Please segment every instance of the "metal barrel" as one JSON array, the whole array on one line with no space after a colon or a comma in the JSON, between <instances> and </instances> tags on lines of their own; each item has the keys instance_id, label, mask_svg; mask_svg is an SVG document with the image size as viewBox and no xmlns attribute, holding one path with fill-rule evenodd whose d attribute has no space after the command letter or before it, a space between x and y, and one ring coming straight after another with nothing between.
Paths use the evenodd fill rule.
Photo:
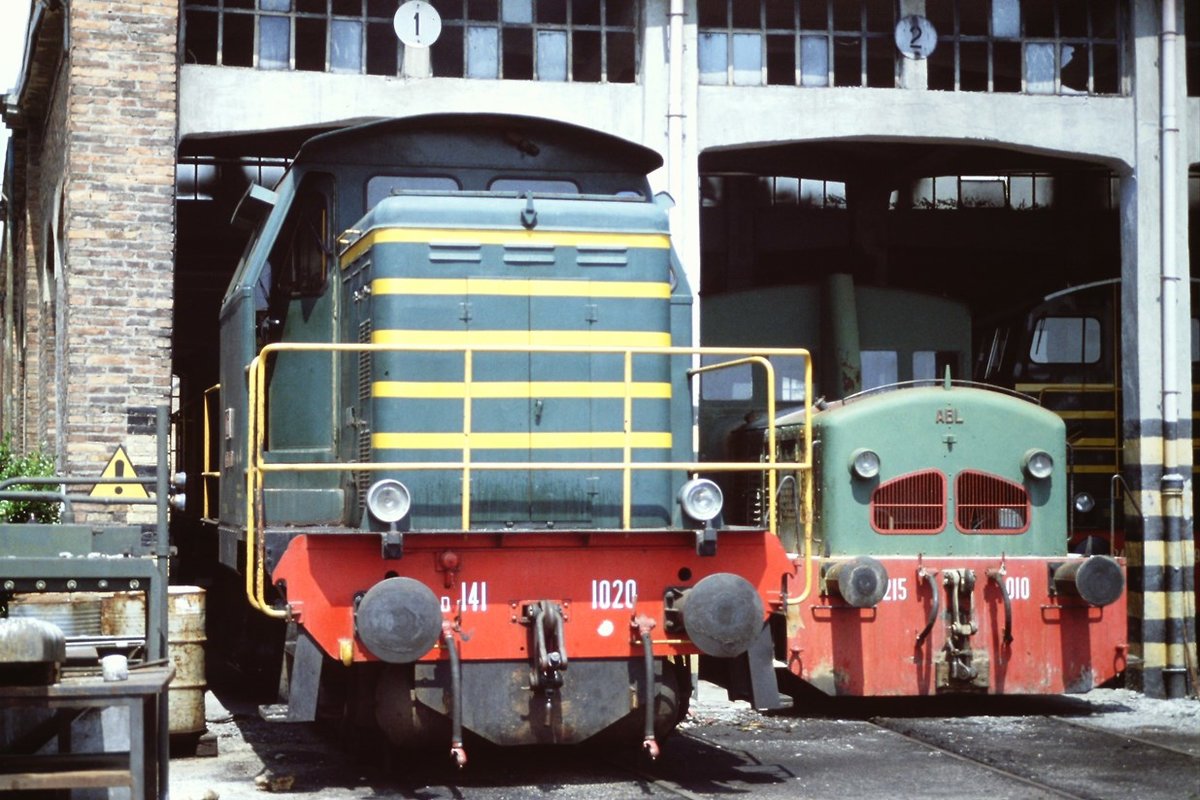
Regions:
<instances>
[{"instance_id":1,"label":"metal barrel","mask_svg":"<svg viewBox=\"0 0 1200 800\"><path fill-rule=\"evenodd\" d=\"M206 612L205 590L199 586L168 586L168 653L176 672L168 690L169 730L171 735L200 734L206 730L204 696L206 688L205 672ZM145 637L145 595L139 592L126 592L114 594L103 613L106 635Z\"/></svg>"}]
</instances>

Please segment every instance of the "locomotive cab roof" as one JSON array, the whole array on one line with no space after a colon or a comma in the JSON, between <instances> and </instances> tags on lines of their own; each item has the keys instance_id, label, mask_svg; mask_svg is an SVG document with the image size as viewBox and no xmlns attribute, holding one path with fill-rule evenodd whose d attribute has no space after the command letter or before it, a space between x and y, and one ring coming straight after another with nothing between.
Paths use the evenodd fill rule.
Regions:
<instances>
[{"instance_id":1,"label":"locomotive cab roof","mask_svg":"<svg viewBox=\"0 0 1200 800\"><path fill-rule=\"evenodd\" d=\"M639 172L642 176L662 166L662 157L651 149L607 133L568 123L507 114L436 114L379 120L315 136L301 147L295 162L321 162L388 165L403 164L413 167L478 168L512 166L515 157L537 170L584 172Z\"/></svg>"}]
</instances>

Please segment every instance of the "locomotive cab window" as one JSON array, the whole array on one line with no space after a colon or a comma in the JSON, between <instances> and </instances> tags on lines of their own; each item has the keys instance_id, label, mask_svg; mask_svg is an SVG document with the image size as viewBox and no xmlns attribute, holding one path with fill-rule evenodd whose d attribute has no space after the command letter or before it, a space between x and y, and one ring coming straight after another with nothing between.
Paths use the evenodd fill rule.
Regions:
<instances>
[{"instance_id":1,"label":"locomotive cab window","mask_svg":"<svg viewBox=\"0 0 1200 800\"><path fill-rule=\"evenodd\" d=\"M767 394L765 372L760 366L740 365L704 373L701 377L701 395L704 400L723 401L753 400L764 403ZM786 403L802 403L805 399L805 381L807 362L805 358L796 356L770 356L767 360L771 363L775 377L775 400ZM719 356L704 356L701 363L705 366L721 363L731 359Z\"/></svg>"},{"instance_id":2,"label":"locomotive cab window","mask_svg":"<svg viewBox=\"0 0 1200 800\"><path fill-rule=\"evenodd\" d=\"M326 193L318 190L317 181L313 181L301 193L284 226L284 231L271 255L270 263L266 266L260 284L270 284L272 296L299 297L320 294L325 284L333 252L329 233L330 215L329 205Z\"/></svg>"},{"instance_id":3,"label":"locomotive cab window","mask_svg":"<svg viewBox=\"0 0 1200 800\"><path fill-rule=\"evenodd\" d=\"M369 179L367 183L367 208L371 209L387 196L415 192L453 193L462 190L459 182L451 176L417 175L396 176L392 175L379 175Z\"/></svg>"},{"instance_id":4,"label":"locomotive cab window","mask_svg":"<svg viewBox=\"0 0 1200 800\"><path fill-rule=\"evenodd\" d=\"M1098 362L1101 356L1101 327L1098 319L1091 317L1058 317L1042 317L1035 323L1029 356L1032 362L1040 364L1090 364Z\"/></svg>"},{"instance_id":5,"label":"locomotive cab window","mask_svg":"<svg viewBox=\"0 0 1200 800\"><path fill-rule=\"evenodd\" d=\"M579 186L573 181L562 179L511 177L507 178L496 178L489 183L489 191L500 193L512 193L523 195L527 192L539 194L576 195L580 194Z\"/></svg>"},{"instance_id":6,"label":"locomotive cab window","mask_svg":"<svg viewBox=\"0 0 1200 800\"><path fill-rule=\"evenodd\" d=\"M915 351L912 356L912 380L920 382L936 382L944 376L947 366L951 369L952 377L961 377L955 374L959 365L959 353L952 351Z\"/></svg>"}]
</instances>

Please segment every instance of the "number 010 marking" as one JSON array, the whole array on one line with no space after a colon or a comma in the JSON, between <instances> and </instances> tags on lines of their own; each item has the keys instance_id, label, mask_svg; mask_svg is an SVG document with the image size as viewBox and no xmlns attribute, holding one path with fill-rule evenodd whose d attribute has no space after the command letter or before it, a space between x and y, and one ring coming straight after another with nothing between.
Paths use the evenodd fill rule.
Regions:
<instances>
[{"instance_id":1,"label":"number 010 marking","mask_svg":"<svg viewBox=\"0 0 1200 800\"><path fill-rule=\"evenodd\" d=\"M1005 578L1005 589L1010 598L1014 600L1029 600L1031 589L1030 578L1023 576L1009 576Z\"/></svg>"},{"instance_id":2,"label":"number 010 marking","mask_svg":"<svg viewBox=\"0 0 1200 800\"><path fill-rule=\"evenodd\" d=\"M632 579L619 580L599 580L593 579L591 583L591 606L595 609L633 609L637 595L636 581Z\"/></svg>"}]
</instances>

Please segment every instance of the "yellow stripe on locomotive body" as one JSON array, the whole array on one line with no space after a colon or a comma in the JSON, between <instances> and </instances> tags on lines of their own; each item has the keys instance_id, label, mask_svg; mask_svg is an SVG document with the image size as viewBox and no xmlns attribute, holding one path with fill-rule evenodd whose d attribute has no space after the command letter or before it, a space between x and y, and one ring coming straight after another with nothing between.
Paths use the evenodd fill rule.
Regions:
<instances>
[{"instance_id":1,"label":"yellow stripe on locomotive body","mask_svg":"<svg viewBox=\"0 0 1200 800\"><path fill-rule=\"evenodd\" d=\"M671 290L669 283L614 281L548 280L513 279L381 278L372 281L372 294L377 296L393 294L414 295L563 297L632 299L639 298L666 300L670 298Z\"/></svg>"}]
</instances>

